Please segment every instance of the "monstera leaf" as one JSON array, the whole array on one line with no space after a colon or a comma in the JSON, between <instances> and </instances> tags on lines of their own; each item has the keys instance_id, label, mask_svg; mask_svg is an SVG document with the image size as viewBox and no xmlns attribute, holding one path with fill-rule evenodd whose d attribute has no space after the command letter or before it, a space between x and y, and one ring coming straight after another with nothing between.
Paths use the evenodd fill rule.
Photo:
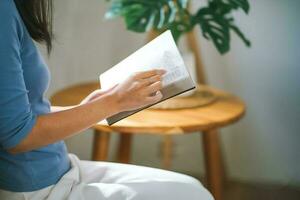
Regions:
<instances>
[{"instance_id":1,"label":"monstera leaf","mask_svg":"<svg viewBox=\"0 0 300 200\"><path fill-rule=\"evenodd\" d=\"M106 14L106 18L113 18L119 16L124 17L126 23L127 29L138 32L144 32L149 30L153 28L158 29L162 29L168 25L174 22L178 11L182 9L186 9L188 0L176 0L178 1L170 0L111 0L112 5Z\"/></svg>"},{"instance_id":2,"label":"monstera leaf","mask_svg":"<svg viewBox=\"0 0 300 200\"><path fill-rule=\"evenodd\" d=\"M249 5L247 1L248 0L210 0L207 7L201 8L194 17L193 22L195 24L199 24L201 28L204 37L209 40L212 40L214 44L220 53L223 54L229 51L230 47L230 30L234 31L244 42L247 46L251 45L249 40L242 33L237 26L235 26L233 18L229 17L230 12L235 9L241 8L247 13L249 10Z\"/></svg>"},{"instance_id":3,"label":"monstera leaf","mask_svg":"<svg viewBox=\"0 0 300 200\"><path fill-rule=\"evenodd\" d=\"M229 50L230 33L229 32L228 22L224 16L216 13L211 9L207 8L202 8L204 9L199 10L195 18L198 23L199 23L202 30L203 35L205 38L213 41L216 47L219 51L220 53L224 53Z\"/></svg>"},{"instance_id":4,"label":"monstera leaf","mask_svg":"<svg viewBox=\"0 0 300 200\"><path fill-rule=\"evenodd\" d=\"M233 9L237 9L241 8L245 13L248 13L250 8L250 6L247 0L222 0L224 1L219 1L226 5L230 6Z\"/></svg>"},{"instance_id":5,"label":"monstera leaf","mask_svg":"<svg viewBox=\"0 0 300 200\"><path fill-rule=\"evenodd\" d=\"M205 38L212 41L220 53L223 54L229 51L230 45L231 31L237 34L247 46L250 46L250 42L234 23L234 19L231 17L231 13L235 10L241 9L247 14L250 8L248 0L207 0L208 4L200 9L194 14L190 13L187 7L190 0L107 0L112 4L106 14L106 18L124 17L127 29L137 32L145 32L152 29L162 32L167 29L171 30L175 40L178 41L181 35L192 30L197 25L199 25Z\"/></svg>"}]
</instances>

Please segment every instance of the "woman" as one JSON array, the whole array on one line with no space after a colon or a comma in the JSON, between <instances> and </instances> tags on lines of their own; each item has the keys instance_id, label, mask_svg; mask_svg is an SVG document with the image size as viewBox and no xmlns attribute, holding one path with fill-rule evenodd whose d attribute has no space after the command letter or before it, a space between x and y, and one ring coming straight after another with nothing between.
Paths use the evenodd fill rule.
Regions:
<instances>
[{"instance_id":1,"label":"woman","mask_svg":"<svg viewBox=\"0 0 300 200\"><path fill-rule=\"evenodd\" d=\"M52 0L0 0L0 199L29 200L47 199L51 200L68 199L105 199L109 200L138 199L142 200L151 199L177 199L202 200L212 199L211 195L193 178L179 174L156 169L127 165L100 162L80 161L75 155L68 155L63 140L114 114L128 110L136 109L158 101L163 97L160 92L162 75L166 72L159 70L155 70L138 73L132 76L122 83L106 91L95 91L83 100L81 104L73 107L51 107L44 95L49 83L49 73L45 63L33 41L45 43L50 54L52 41Z\"/></svg>"}]
</instances>

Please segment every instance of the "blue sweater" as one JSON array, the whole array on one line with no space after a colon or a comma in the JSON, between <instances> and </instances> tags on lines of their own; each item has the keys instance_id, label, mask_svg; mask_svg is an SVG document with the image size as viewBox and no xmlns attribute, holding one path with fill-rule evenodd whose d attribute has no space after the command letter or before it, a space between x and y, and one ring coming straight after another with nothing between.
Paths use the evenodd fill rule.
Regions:
<instances>
[{"instance_id":1,"label":"blue sweater","mask_svg":"<svg viewBox=\"0 0 300 200\"><path fill-rule=\"evenodd\" d=\"M8 149L16 146L30 133L36 122L37 116L46 114L50 112L50 106L49 101L43 96L49 84L49 72L45 63L28 32L18 12L13 0L0 0L0 188L6 190L18 192L24 192L37 190L56 183L70 168L70 164L64 142L60 142L24 153L13 155L7 152Z\"/></svg>"}]
</instances>

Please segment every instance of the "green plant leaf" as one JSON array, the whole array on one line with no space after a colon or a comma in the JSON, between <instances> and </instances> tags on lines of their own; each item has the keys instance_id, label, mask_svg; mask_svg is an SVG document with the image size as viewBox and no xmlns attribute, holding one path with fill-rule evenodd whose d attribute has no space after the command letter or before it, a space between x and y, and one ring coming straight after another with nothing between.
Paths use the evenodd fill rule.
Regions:
<instances>
[{"instance_id":1,"label":"green plant leaf","mask_svg":"<svg viewBox=\"0 0 300 200\"><path fill-rule=\"evenodd\" d=\"M237 26L232 23L230 23L230 29L236 33L243 41L246 45L246 46L250 47L251 45L250 39L249 41L245 36L240 30Z\"/></svg>"},{"instance_id":2,"label":"green plant leaf","mask_svg":"<svg viewBox=\"0 0 300 200\"><path fill-rule=\"evenodd\" d=\"M217 9L220 14L229 13L233 10L242 9L245 13L249 14L248 13L250 9L250 6L248 0L208 0L209 4L210 4L211 8Z\"/></svg>"},{"instance_id":3,"label":"green plant leaf","mask_svg":"<svg viewBox=\"0 0 300 200\"><path fill-rule=\"evenodd\" d=\"M181 11L177 13L177 16L179 20L175 20L174 22L169 24L166 28L166 29L170 29L173 35L175 41L177 42L181 36L185 33L192 31L195 25L195 24L192 23L192 19L193 19L189 12L186 10L179 10Z\"/></svg>"},{"instance_id":4,"label":"green plant leaf","mask_svg":"<svg viewBox=\"0 0 300 200\"><path fill-rule=\"evenodd\" d=\"M147 31L151 29L161 30L165 29L168 25L172 23L176 20L176 16L179 11L186 8L189 0L175 0L177 1L171 0L111 0L111 6L107 12L105 16L108 20L115 17L120 16L124 18L126 23L127 29L138 32L143 32Z\"/></svg>"},{"instance_id":5,"label":"green plant leaf","mask_svg":"<svg viewBox=\"0 0 300 200\"><path fill-rule=\"evenodd\" d=\"M167 29L171 30L176 42L183 34L192 30L195 26L199 24L203 35L206 39L211 40L219 52L223 54L229 51L230 47L231 31L238 35L247 46L251 46L250 42L241 31L234 23L234 21L231 17L232 11L240 9L247 13L248 13L250 8L248 0L207 0L209 5L199 8L195 15L191 14L187 8L190 0L106 0L112 4L105 16L105 17L109 19L117 17L122 17L126 24L127 29L137 32L144 32L152 29L161 32Z\"/></svg>"},{"instance_id":6,"label":"green plant leaf","mask_svg":"<svg viewBox=\"0 0 300 200\"><path fill-rule=\"evenodd\" d=\"M168 22L166 23L171 23L175 21L176 13L177 15L178 10L174 2L173 1L169 1L168 3L170 10L169 8L167 14L168 16L167 15Z\"/></svg>"},{"instance_id":7,"label":"green plant leaf","mask_svg":"<svg viewBox=\"0 0 300 200\"><path fill-rule=\"evenodd\" d=\"M125 15L125 21L128 29L133 30L137 32L144 32L149 26L150 21L151 23L151 12L143 7L137 4L129 7L124 11Z\"/></svg>"},{"instance_id":8,"label":"green plant leaf","mask_svg":"<svg viewBox=\"0 0 300 200\"><path fill-rule=\"evenodd\" d=\"M119 2L114 2L110 8L105 14L105 18L108 19L110 19L120 16L122 11L122 4Z\"/></svg>"},{"instance_id":9,"label":"green plant leaf","mask_svg":"<svg viewBox=\"0 0 300 200\"><path fill-rule=\"evenodd\" d=\"M189 0L179 0L178 3L180 7L181 8L186 9L188 6Z\"/></svg>"},{"instance_id":10,"label":"green plant leaf","mask_svg":"<svg viewBox=\"0 0 300 200\"><path fill-rule=\"evenodd\" d=\"M239 2L249 2L246 0L210 0L208 6L201 8L193 18L193 24L199 24L201 28L204 37L209 40L213 42L217 49L222 55L229 51L230 47L230 29L237 34L247 46L251 45L250 41L248 40L236 25L234 25L234 19L229 17L232 10L239 8L241 6L246 6L243 4L236 4ZM247 7L244 7L247 11L248 13Z\"/></svg>"},{"instance_id":11,"label":"green plant leaf","mask_svg":"<svg viewBox=\"0 0 300 200\"><path fill-rule=\"evenodd\" d=\"M223 0L226 4L230 5L233 9L237 9L241 8L245 13L248 13L250 9L250 6L248 0Z\"/></svg>"},{"instance_id":12,"label":"green plant leaf","mask_svg":"<svg viewBox=\"0 0 300 200\"><path fill-rule=\"evenodd\" d=\"M230 40L229 23L225 17L225 16L215 13L214 10L207 7L208 8L203 8L199 10L195 18L198 24L199 22L204 37L209 40L212 40L214 44L220 53L223 54L227 52L229 50L230 46L229 44Z\"/></svg>"}]
</instances>

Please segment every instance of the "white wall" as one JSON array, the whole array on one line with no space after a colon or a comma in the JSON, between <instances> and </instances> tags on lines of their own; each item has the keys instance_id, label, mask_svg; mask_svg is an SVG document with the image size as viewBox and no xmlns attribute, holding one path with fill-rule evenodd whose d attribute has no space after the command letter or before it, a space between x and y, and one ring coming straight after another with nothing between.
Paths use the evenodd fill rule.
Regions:
<instances>
[{"instance_id":1,"label":"white wall","mask_svg":"<svg viewBox=\"0 0 300 200\"><path fill-rule=\"evenodd\" d=\"M222 144L225 161L229 177L254 182L274 182L282 184L300 184L300 149L299 145L300 137L300 68L299 64L300 58L300 32L299 13L300 1L294 0L272 0L256 1L251 1L252 7L250 17L237 13L238 23L253 43L252 49L247 49L235 36L233 39L231 52L225 56L220 56L211 44L205 40L201 39L202 54L210 84L234 93L245 100L248 108L246 117L238 123L222 131ZM55 25L57 39L53 53L48 61L52 75L52 81L49 94L61 88L71 84L89 80L97 80L98 75L128 55L144 43L144 36L126 31L122 22L118 21L104 21L105 2L97 0L84 1L76 0L56 0ZM198 174L204 174L200 136L196 133L188 136L180 136L175 138L176 142L174 164L174 170ZM134 141L133 163L160 167L159 153L160 137L154 136L137 136ZM84 159L90 159L92 135L90 130L67 141L70 151L74 152ZM115 149L117 140L114 134L112 145L112 149Z\"/></svg>"},{"instance_id":2,"label":"white wall","mask_svg":"<svg viewBox=\"0 0 300 200\"><path fill-rule=\"evenodd\" d=\"M234 38L231 52L223 57L213 55L205 45L204 57L208 68L208 75L211 83L241 96L247 103L248 111L244 121L223 132L223 140L226 154L226 162L231 176L241 179L256 181L256 180L281 182L285 184L300 184L300 149L299 144L300 134L300 68L299 64L300 58L300 32L299 13L300 1L264 0L266 1L252 1L252 10L249 18L241 14L236 15L241 27L251 39L254 46L250 49L245 49L240 41Z\"/></svg>"}]
</instances>

